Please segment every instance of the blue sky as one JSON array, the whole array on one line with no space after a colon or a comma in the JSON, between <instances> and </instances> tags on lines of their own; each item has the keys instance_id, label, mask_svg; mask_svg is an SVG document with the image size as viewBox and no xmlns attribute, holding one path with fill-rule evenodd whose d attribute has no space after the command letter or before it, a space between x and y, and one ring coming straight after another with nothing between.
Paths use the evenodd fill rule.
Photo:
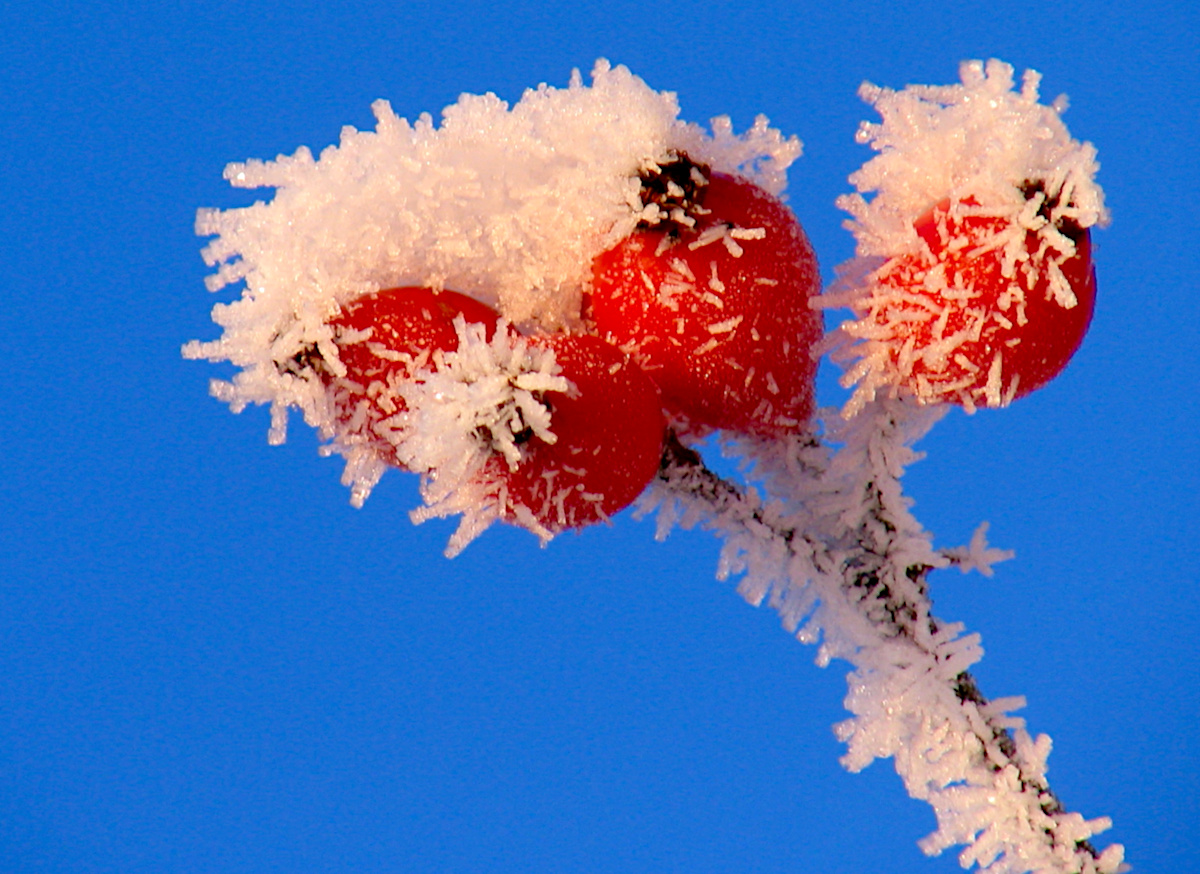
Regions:
<instances>
[{"instance_id":1,"label":"blue sky","mask_svg":"<svg viewBox=\"0 0 1200 874\"><path fill-rule=\"evenodd\" d=\"M987 695L1026 694L1030 726L1055 738L1049 779L1070 809L1110 817L1136 871L1186 871L1200 852L1200 646L1197 568L1200 407L1193 384L1200 331L1195 213L1200 19L1191 4L1056 5L760 3L371 4L343 13L332 4L79 4L56 13L26 1L0 12L1 261L7 269L7 436L0 513L0 870L69 872L722 871L958 871L952 854L929 861L914 845L934 824L883 761L855 776L841 770L831 725L843 718L844 669L815 667L814 654L712 577L718 545L704 534L681 532L656 545L650 524L629 519L539 548L526 532L493 529L452 562L440 556L450 525L409 526L406 513L418 500L412 477L390 475L361 512L349 507L338 462L317 457L315 436L296 426L286 447L267 447L265 410L234 416L206 394L220 368L179 358L181 342L215 336L193 222L196 208L250 203L220 179L226 162L332 144L342 125L371 126L370 101L385 96L401 116L438 111L462 92L493 91L509 101L540 81L561 85L600 56L626 65L656 88L677 91L686 119L728 114L741 129L759 113L806 143L787 192L829 275L853 250L833 201L867 153L852 137L867 108L854 97L858 84L952 83L960 59L992 56L1043 72L1043 96L1068 93L1072 134L1097 144L1113 225L1096 235L1098 312L1084 347L1059 381L1002 412L948 416L921 445L928 455L906 478L918 515L944 545L962 544L985 518L994 543L1018 552L992 579L948 573L933 577L936 612L982 633L987 656L975 671ZM827 373L821 400L839 400Z\"/></svg>"}]
</instances>

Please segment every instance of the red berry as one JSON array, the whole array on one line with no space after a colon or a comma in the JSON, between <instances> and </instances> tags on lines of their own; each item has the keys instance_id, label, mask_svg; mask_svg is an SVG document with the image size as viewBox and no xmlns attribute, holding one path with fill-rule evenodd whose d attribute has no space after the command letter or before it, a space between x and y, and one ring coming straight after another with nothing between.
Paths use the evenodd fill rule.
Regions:
<instances>
[{"instance_id":1,"label":"red berry","mask_svg":"<svg viewBox=\"0 0 1200 874\"><path fill-rule=\"evenodd\" d=\"M705 184L691 196L679 199L685 206L666 205L671 219L638 231L596 259L585 314L600 335L629 351L661 389L666 411L693 428L715 428L775 437L801 428L812 414L815 363L809 351L821 336L821 321L808 302L821 286L814 252L794 216L781 202L744 178L710 171Z\"/></svg>"},{"instance_id":2,"label":"red berry","mask_svg":"<svg viewBox=\"0 0 1200 874\"><path fill-rule=\"evenodd\" d=\"M1088 230L1063 221L1058 229L1023 230L1009 219L971 213L974 201L967 199L963 216L952 214L949 201L943 201L915 222L915 230L929 251L893 258L876 273L877 290L871 300L868 331L882 344L898 380L925 401L945 400L967 406L1000 406L1043 386L1062 371L1081 343L1094 311L1095 283Z\"/></svg>"},{"instance_id":3,"label":"red berry","mask_svg":"<svg viewBox=\"0 0 1200 874\"><path fill-rule=\"evenodd\" d=\"M658 389L630 357L611 344L593 336L560 334L533 338L532 342L553 350L562 375L574 386L571 392L544 392L539 398L550 410L550 429L557 441L549 444L534 436L522 444L522 459L514 471L498 456L489 466L489 474L503 480L507 493L503 515L520 517L523 512L531 513L538 523L553 533L606 520L632 502L657 473L665 428Z\"/></svg>"},{"instance_id":4,"label":"red berry","mask_svg":"<svg viewBox=\"0 0 1200 874\"><path fill-rule=\"evenodd\" d=\"M332 321L339 358L347 374L335 377L329 365L322 362L317 370L333 391L336 416L349 433L371 442L386 463L402 468L389 435L395 430L390 424L405 405L395 390L398 384L411 378L414 371L428 364L435 350L452 351L459 345L452 319L462 313L468 323L487 324L490 337L500 315L488 306L462 294L447 290L436 293L428 288L408 287L383 290L354 300ZM369 336L361 335L370 328Z\"/></svg>"}]
</instances>

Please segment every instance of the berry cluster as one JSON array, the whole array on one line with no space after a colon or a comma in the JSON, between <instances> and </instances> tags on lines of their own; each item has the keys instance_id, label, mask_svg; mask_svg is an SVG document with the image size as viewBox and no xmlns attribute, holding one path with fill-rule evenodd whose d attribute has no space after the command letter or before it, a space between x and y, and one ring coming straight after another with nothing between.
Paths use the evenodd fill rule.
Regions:
<instances>
[{"instance_id":1,"label":"berry cluster","mask_svg":"<svg viewBox=\"0 0 1200 874\"><path fill-rule=\"evenodd\" d=\"M641 219L632 234L596 258L577 332L521 334L494 309L460 292L416 287L393 288L354 299L331 321L337 361L327 361L312 349L288 363L298 376L308 367L326 388L345 443L365 445L388 465L439 478L443 462L415 449L416 405L459 404L454 415L474 446L475 460L460 468L477 498L491 502L498 518L519 523L544 536L604 520L632 502L658 471L666 429L697 436L715 429L771 437L803 429L812 414L815 362L811 352L822 331L809 299L820 290L815 256L798 222L781 202L744 178L717 172L678 153L660 162L647 162L641 173ZM479 392L465 401L442 388L421 392L422 384L438 385L436 375L459 365L464 341L497 348L504 359L524 359L506 371L484 368L467 381L505 381L509 393ZM532 392L521 381L536 371L553 380Z\"/></svg>"},{"instance_id":2,"label":"berry cluster","mask_svg":"<svg viewBox=\"0 0 1200 874\"><path fill-rule=\"evenodd\" d=\"M607 519L634 500L657 475L660 532L678 519L710 525L724 540L720 575L746 573L739 588L755 605L768 597L801 640L822 639L822 662L842 657L854 665L849 720L838 725L852 770L890 754L911 793L934 804L940 829L921 844L929 852L967 842L962 859L1051 870L1115 872L1122 862L1119 845L1098 854L1086 838L1107 826L1064 811L1043 780L1048 739L1032 740L998 702L984 700L967 669L979 655L977 638L932 617L926 577L936 567L985 568L1004 556L977 534L969 548L941 552L910 513L899 482L913 440L936 420L917 405L1003 406L1054 379L1078 348L1092 316L1095 294L1090 228L1106 219L1093 147L1072 139L1059 118L1066 103L1040 104L1036 72L1015 89L1012 68L998 61L964 63L960 85L891 90L867 84L859 92L882 120L861 125L857 139L878 153L849 178L857 190L840 198L857 251L823 294L812 248L793 215L776 198L801 145L758 120L741 136L721 117L707 131L680 120L673 95L653 91L626 70L601 61L590 86L532 89L511 109L492 95L462 96L436 129L428 115L411 125L379 101L375 133L344 129L340 147L226 168L235 186L275 188L272 204L199 214L197 232L218 237L205 250L212 290L245 280L242 298L213 310L223 338L185 346L185 356L231 362L241 370L212 389L237 412L250 403L271 404L271 442L283 442L289 410L296 407L346 463L343 479L359 505L388 467L419 473L423 503L412 520L462 515L446 551L452 556L495 520L521 525L543 539ZM842 384L853 392L820 441L812 433L814 370L822 352L845 367ZM763 495L713 475L690 444L716 430L733 437ZM853 316L822 337L819 309L848 309Z\"/></svg>"},{"instance_id":3,"label":"berry cluster","mask_svg":"<svg viewBox=\"0 0 1200 874\"><path fill-rule=\"evenodd\" d=\"M814 351L822 335L818 315L810 303L821 287L815 256L797 220L781 202L742 177L716 172L677 153L640 173L642 217L633 233L595 259L577 333L518 333L498 311L463 293L417 287L396 288L359 297L331 321L338 353L336 364L311 351L288 362L296 372L308 365L327 388L346 443L366 444L386 465L444 477L442 457L414 456L412 397L424 405L446 403L447 391L415 392L458 353L465 325L479 325L478 341L499 346L501 356L549 353L551 383L531 392L521 386L523 376L543 367L544 355L519 363L504 375L482 368L466 381L507 380L509 395L476 392L457 417L476 451L473 463L461 466L477 501L491 503L495 517L524 525L545 537L607 519L633 501L657 472L666 430L697 437L713 430L771 439L804 429L813 414ZM1018 223L997 216L972 197L937 203L911 224L919 245L886 261L872 276L870 302L852 330L877 341L891 384L922 400L998 407L1043 385L1060 372L1078 347L1092 315L1095 291L1088 232L1064 215L1043 182L1024 182L1017 191L1028 205Z\"/></svg>"},{"instance_id":4,"label":"berry cluster","mask_svg":"<svg viewBox=\"0 0 1200 874\"><path fill-rule=\"evenodd\" d=\"M413 127L378 103L376 133L345 132L340 147L272 162L231 165L226 173L237 186L276 188L275 202L261 209L200 212L197 229L218 237L204 253L219 268L208 284L214 289L245 279L245 295L213 311L226 336L184 348L187 356L231 361L242 370L213 389L237 411L249 403L272 404L271 442L283 442L289 408L298 408L345 459L352 502L359 505L389 466L419 473L425 505L413 518L461 514L464 539L497 519L518 523L543 537L606 519L634 500L661 467L663 451L719 431L759 448L812 428L816 360L823 352L844 366L843 384L855 390L841 412L849 420L879 395L967 408L1003 406L1054 379L1079 347L1096 298L1089 228L1106 219L1093 147L1071 139L1060 117L1063 104L1042 105L1034 72L1015 90L1011 66L994 61L963 64L961 85L893 91L865 84L861 93L882 119L862 125L857 138L879 153L850 177L858 192L838 198L858 243L856 256L823 294L814 251L792 213L776 197L801 146L760 121L737 137L726 119L715 119L711 133L681 122L672 96L652 91L625 69L598 63L593 85L533 91L511 110L488 96L463 96L437 130L425 119ZM849 309L853 316L823 339L820 309Z\"/></svg>"}]
</instances>

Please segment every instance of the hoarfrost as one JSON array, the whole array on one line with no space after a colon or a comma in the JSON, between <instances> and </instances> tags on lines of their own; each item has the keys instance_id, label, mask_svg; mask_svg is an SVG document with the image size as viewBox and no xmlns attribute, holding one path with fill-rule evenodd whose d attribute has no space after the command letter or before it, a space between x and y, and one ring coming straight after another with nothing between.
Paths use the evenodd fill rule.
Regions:
<instances>
[{"instance_id":1,"label":"hoarfrost","mask_svg":"<svg viewBox=\"0 0 1200 874\"><path fill-rule=\"evenodd\" d=\"M879 153L850 177L858 192L840 197L837 204L852 216L846 225L857 238L857 257L839 270L839 280L818 301L823 308L850 308L855 315L831 335L824 350L848 366L841 382L856 389L844 412L851 416L880 391L892 398L907 390L925 403L956 402L971 411L977 406L1004 406L1017 395L1018 374L1007 369L1000 349L986 364L986 383L976 379L981 361L964 368L959 350L978 341L991 320L1008 328L1026 322L1025 290L1033 288L1037 277L1045 277L1047 293L1064 310L1078 303L1061 267L1076 254L1076 241L1061 230L1067 226L1081 231L1108 221L1102 191L1093 179L1099 167L1094 146L1072 139L1060 117L1067 104L1062 97L1048 106L1038 103L1039 74L1027 70L1019 90L1014 90L1013 68L998 60L965 62L960 69L961 85L908 87L899 92L865 83L859 94L878 111L882 121L862 123L857 139ZM932 216L942 245L968 241L948 237L947 223L970 220L992 231L973 242L972 258L995 250L1000 274L1010 287L993 306L976 305L977 291L959 275L951 286L935 260L924 260L930 248L915 226ZM915 320L933 324L928 343L916 350L911 343ZM931 293L916 298L906 291L919 286ZM950 317L960 328L946 332Z\"/></svg>"},{"instance_id":2,"label":"hoarfrost","mask_svg":"<svg viewBox=\"0 0 1200 874\"><path fill-rule=\"evenodd\" d=\"M964 62L960 69L961 84L946 86L912 86L896 91L864 82L859 95L881 115L881 122L863 122L857 139L880 153L849 177L859 193L842 196L837 203L852 216L847 225L857 237L859 256L890 256L918 245L911 223L933 204L947 198L954 204L973 196L979 206L1032 224L1039 210L1017 190L1024 180L1045 180L1047 199L1057 199L1051 215L1040 220L1042 225L1066 218L1085 228L1107 219L1101 188L1093 181L1098 166L1093 145L1072 140L1060 116L1067 106L1063 97L1048 106L1038 103L1040 74L1026 70L1019 91L1015 90L1013 67L998 60Z\"/></svg>"},{"instance_id":3,"label":"hoarfrost","mask_svg":"<svg viewBox=\"0 0 1200 874\"><path fill-rule=\"evenodd\" d=\"M240 299L213 308L222 337L184 346L185 357L231 362L240 370L231 381L213 381L211 393L237 412L252 403L270 405L272 443L283 442L289 408L296 407L327 442L322 451L342 455L353 502L360 505L386 468L376 451L336 414L322 379L291 364L314 349L335 376L343 376L330 322L351 299L382 289L409 285L460 291L499 309L506 321L527 329L558 330L575 326L591 260L644 219L638 171L680 152L723 172L738 172L778 195L801 145L769 127L764 117L738 136L727 118L713 120L710 132L680 120L673 94L654 91L627 70L599 61L588 87L576 71L565 90L540 85L511 108L494 95L465 95L443 112L440 126L427 114L410 123L379 100L374 131L344 130L337 147L228 166L225 177L238 188L275 188L274 198L243 209L199 211L196 232L214 238L204 250L213 291L244 281ZM883 377L888 326L861 322L827 337L822 349L847 362L846 381L860 386L842 414L826 413L823 434L803 432L774 441L732 437L728 444L746 463L744 488L711 474L694 450L669 437L660 477L641 499L640 512L656 511L659 538L676 525L708 527L723 540L717 569L751 604L769 604L800 642L818 644L817 662L848 661L847 719L835 726L850 771L890 756L909 793L932 804L939 828L919 844L929 854L963 844L960 863L994 874L1034 871L1112 874L1123 866L1119 844L1098 853L1087 841L1110 824L1066 812L1044 781L1050 738L1030 735L1016 716L1022 699L985 700L968 671L983 653L978 636L932 615L929 573L949 566L986 573L1012 553L990 547L982 524L968 546L940 551L912 513L899 478L920 455L910 447L943 415L944 407L915 405ZM1035 73L1014 93L1011 67L994 61L963 64L960 85L890 90L864 85L862 95L883 117L858 132L879 154L851 178L859 192L842 198L859 251L822 304L863 309L863 291L888 257L920 248L912 220L948 194L955 210L986 210L1066 251L1056 218L1087 227L1106 218L1091 146L1070 139L1058 116L1066 104L1039 105ZM519 457L518 437L554 441L554 422L534 393L568 389L551 352L525 343L503 321L492 337L458 319L458 351L430 355L395 392L404 403L384 429L401 462L422 475L423 506L412 519L463 515L446 552L453 555L495 520L506 518L550 538L531 512L509 502L503 479L487 469ZM935 325L941 359L955 361L957 339L941 312L909 315ZM1002 386L1000 356L984 402L1011 400L1015 386ZM736 228L718 238L733 252L760 231ZM667 295L698 290L685 264ZM988 243L1007 252L1006 271L1022 269L1004 233ZM1028 178L1042 181L1042 201L1026 200L1018 188ZM965 301L971 295L934 274L928 281ZM718 335L738 330L739 316L709 326ZM901 370L912 367L918 351L910 347L896 356ZM1072 306L1068 288L1054 287L1060 306ZM723 291L714 271L708 292Z\"/></svg>"},{"instance_id":4,"label":"hoarfrost","mask_svg":"<svg viewBox=\"0 0 1200 874\"><path fill-rule=\"evenodd\" d=\"M548 541L553 535L526 510L508 502L503 478L488 470L493 459L502 459L513 470L521 458L517 435L528 433L527 439L555 443L549 412L535 397L536 392L569 392L573 387L559 372L553 350L530 345L526 339L509 331L502 320L490 342L483 325L467 325L461 314L454 320L460 343L455 351L436 355L433 369L420 371L397 389L409 412L403 414L396 441L397 457L411 470L421 475L421 493L426 505L410 514L414 522L461 514L461 523L447 546L446 554L452 558L495 520L506 517Z\"/></svg>"},{"instance_id":5,"label":"hoarfrost","mask_svg":"<svg viewBox=\"0 0 1200 874\"><path fill-rule=\"evenodd\" d=\"M979 527L969 547L939 552L911 511L898 483L906 466L922 457L910 448L946 411L896 399L869 401L849 422L828 410L823 440L806 434L782 441L736 440L731 448L748 461L747 475L767 490L741 489L707 471L693 451L674 445L659 483L642 501L641 512L657 511L660 538L675 524L706 527L723 539L718 578L740 575L739 591L751 604L769 603L802 643L820 643L817 660L823 667L836 657L852 665L845 704L852 717L834 726L837 737L847 745L841 764L855 772L879 758L891 758L911 797L928 801L937 816L938 829L919 843L933 856L954 845L964 845L959 863L992 874L1023 874L1028 871L1112 874L1123 869L1123 849L1115 843L1100 853L1087 841L1112 825L1105 817L1088 821L1065 810L1044 779L1050 738L1029 736L1023 720L1009 714L1025 704L1019 697L986 701L969 672L983 654L979 636L932 616L928 573L952 565L984 571L1010 554L987 546L985 524Z\"/></svg>"},{"instance_id":6,"label":"hoarfrost","mask_svg":"<svg viewBox=\"0 0 1200 874\"><path fill-rule=\"evenodd\" d=\"M213 319L224 330L220 339L186 344L184 357L232 362L239 370L231 381L214 381L211 393L238 411L252 403L272 407L271 443L284 442L288 408L295 408L348 463L344 477L359 504L383 470L365 447L348 443L317 379L298 374L287 363L308 348L329 349L334 341L328 322L352 299L383 289L406 286L454 289L497 308L510 322L527 329L558 330L578 325L581 299L594 257L632 231L641 217L639 170L682 151L720 171L742 173L773 193L781 192L801 145L757 118L749 130L736 135L728 118L713 119L710 132L680 119L675 94L655 91L623 67L596 63L588 87L576 70L566 88L530 88L512 108L493 94L465 95L443 111L440 125L427 113L412 122L397 115L386 100L374 103L375 131L342 130L339 143L315 155L306 147L271 161L252 160L228 165L224 176L236 188L274 188L272 199L239 209L198 211L196 233L214 238L202 253L215 270L206 283L214 291L244 281L241 298L214 306Z\"/></svg>"}]
</instances>

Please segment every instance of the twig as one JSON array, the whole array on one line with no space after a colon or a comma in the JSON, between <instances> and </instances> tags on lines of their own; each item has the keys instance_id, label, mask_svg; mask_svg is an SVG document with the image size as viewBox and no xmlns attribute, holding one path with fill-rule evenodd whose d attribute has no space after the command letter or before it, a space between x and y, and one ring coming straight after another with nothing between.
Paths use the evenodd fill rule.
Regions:
<instances>
[{"instance_id":1,"label":"twig","mask_svg":"<svg viewBox=\"0 0 1200 874\"><path fill-rule=\"evenodd\" d=\"M875 403L837 437L845 444L836 453L812 437L796 442L791 459L782 459L764 444L748 454L780 498L765 502L756 490L727 481L706 467L699 454L669 434L651 506L659 509L660 535L675 521L710 529L725 541L718 576L745 573L740 591L755 604L767 597L803 641L825 637L819 661L841 656L855 666L847 705L856 715L838 726L838 735L852 747L842 762L855 771L881 755L891 755L911 794L934 804L940 830L921 843L931 855L954 843L967 844L959 862L990 872L1115 872L1123 869L1120 844L1099 852L1087 838L1109 826L1107 819L1088 821L1067 811L1043 777L1049 738L1030 739L1022 720L1005 714L1014 701L988 701L966 667L981 656L976 635L960 636L962 627L933 617L927 577L934 568L973 564L967 549L934 552L929 537L910 514L898 484L904 465L919 457L906 446L936 419L911 427L919 414L894 401ZM972 543L971 551L987 552L983 543ZM950 758L960 767L946 769Z\"/></svg>"}]
</instances>

